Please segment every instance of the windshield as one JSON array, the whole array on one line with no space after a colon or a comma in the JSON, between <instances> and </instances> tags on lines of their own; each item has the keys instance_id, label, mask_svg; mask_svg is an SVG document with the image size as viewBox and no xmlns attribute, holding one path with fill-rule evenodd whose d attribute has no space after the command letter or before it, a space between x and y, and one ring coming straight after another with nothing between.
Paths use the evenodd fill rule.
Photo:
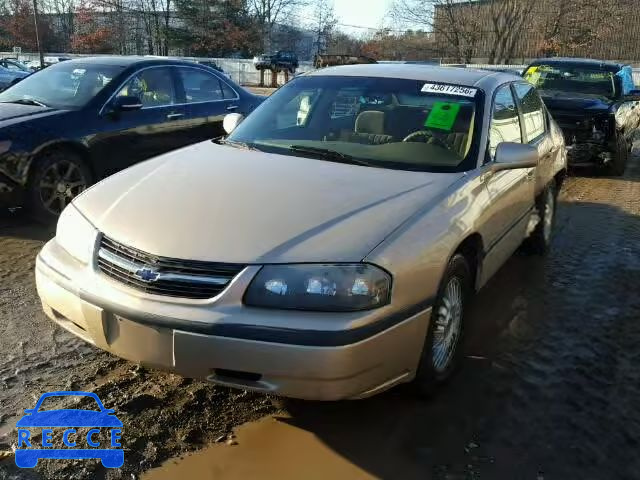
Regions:
<instances>
[{"instance_id":1,"label":"windshield","mask_svg":"<svg viewBox=\"0 0 640 480\"><path fill-rule=\"evenodd\" d=\"M236 142L270 152L370 165L376 167L425 171L459 171L468 169L465 160L473 157L472 149L476 119L477 89L403 79L326 76L297 77L276 92L248 117L228 138L230 143Z\"/></svg>"},{"instance_id":2,"label":"windshield","mask_svg":"<svg viewBox=\"0 0 640 480\"><path fill-rule=\"evenodd\" d=\"M84 106L108 84L116 76L122 71L124 67L113 65L82 64L76 63L64 62L52 66L27 77L23 80L0 94L0 102L11 102L32 101L50 107L62 109L77 109Z\"/></svg>"},{"instance_id":3,"label":"windshield","mask_svg":"<svg viewBox=\"0 0 640 480\"><path fill-rule=\"evenodd\" d=\"M568 66L556 65L552 66L546 65L536 65L528 68L524 75L524 78L541 90L553 90L609 97L611 98L615 97L617 93L614 73L605 71L601 69L567 65Z\"/></svg>"},{"instance_id":4,"label":"windshield","mask_svg":"<svg viewBox=\"0 0 640 480\"><path fill-rule=\"evenodd\" d=\"M10 70L18 71L22 71L26 73L31 73L29 69L26 66L19 62L8 59L4 61L5 67L6 68Z\"/></svg>"}]
</instances>

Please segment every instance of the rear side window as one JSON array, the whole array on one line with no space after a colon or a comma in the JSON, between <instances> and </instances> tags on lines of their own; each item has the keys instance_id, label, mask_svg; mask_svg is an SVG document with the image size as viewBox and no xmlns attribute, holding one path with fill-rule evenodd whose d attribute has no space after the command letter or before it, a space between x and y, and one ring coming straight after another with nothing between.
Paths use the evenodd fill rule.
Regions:
<instances>
[{"instance_id":1,"label":"rear side window","mask_svg":"<svg viewBox=\"0 0 640 480\"><path fill-rule=\"evenodd\" d=\"M499 144L505 142L509 142L522 143L521 126L516 104L509 85L503 85L497 92L494 101L489 138L490 142L490 152L492 159L495 154L496 149Z\"/></svg>"},{"instance_id":2,"label":"rear side window","mask_svg":"<svg viewBox=\"0 0 640 480\"><path fill-rule=\"evenodd\" d=\"M224 100L224 96L220 80L216 76L205 71L192 68L180 68L179 70L184 88L187 103L197 103Z\"/></svg>"},{"instance_id":3,"label":"rear side window","mask_svg":"<svg viewBox=\"0 0 640 480\"><path fill-rule=\"evenodd\" d=\"M224 81L220 81L222 88L224 99L236 99L238 96L236 92L226 83Z\"/></svg>"},{"instance_id":4,"label":"rear side window","mask_svg":"<svg viewBox=\"0 0 640 480\"><path fill-rule=\"evenodd\" d=\"M543 103L535 88L531 85L525 84L516 84L515 89L516 95L520 103L524 122L525 143L529 143L538 139L545 131L545 112Z\"/></svg>"}]
</instances>

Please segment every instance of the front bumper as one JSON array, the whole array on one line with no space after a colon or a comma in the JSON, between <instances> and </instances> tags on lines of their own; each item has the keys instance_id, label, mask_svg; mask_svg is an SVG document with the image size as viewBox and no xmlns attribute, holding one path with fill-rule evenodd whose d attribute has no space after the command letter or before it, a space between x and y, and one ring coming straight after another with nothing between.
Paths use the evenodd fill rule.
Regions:
<instances>
[{"instance_id":1,"label":"front bumper","mask_svg":"<svg viewBox=\"0 0 640 480\"><path fill-rule=\"evenodd\" d=\"M242 294L259 267L248 267L216 298L204 301L169 298L145 294L122 285L99 273L95 266L83 266L58 246L54 239L44 247L36 262L36 285L46 315L66 329L96 346L128 360L178 373L183 376L203 379L218 384L305 399L332 400L367 397L414 378L430 318L431 308L426 305L394 314L392 305L372 311L338 314L270 310L246 307L241 303Z\"/></svg>"},{"instance_id":2,"label":"front bumper","mask_svg":"<svg viewBox=\"0 0 640 480\"><path fill-rule=\"evenodd\" d=\"M576 143L567 146L567 159L569 167L596 166L604 166L611 162L613 154L607 144L586 142L582 143Z\"/></svg>"}]
</instances>

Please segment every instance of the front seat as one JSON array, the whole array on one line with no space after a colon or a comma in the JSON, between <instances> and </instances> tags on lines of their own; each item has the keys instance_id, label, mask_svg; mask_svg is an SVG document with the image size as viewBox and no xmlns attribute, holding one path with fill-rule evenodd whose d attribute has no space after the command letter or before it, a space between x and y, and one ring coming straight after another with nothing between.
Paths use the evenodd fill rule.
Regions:
<instances>
[{"instance_id":1,"label":"front seat","mask_svg":"<svg viewBox=\"0 0 640 480\"><path fill-rule=\"evenodd\" d=\"M355 121L355 132L351 134L348 140L356 143L375 144L381 144L393 142L393 136L384 133L384 128L385 114L381 111L364 111L359 114Z\"/></svg>"},{"instance_id":2,"label":"front seat","mask_svg":"<svg viewBox=\"0 0 640 480\"><path fill-rule=\"evenodd\" d=\"M465 157L469 147L468 142L468 135L465 133L455 132L447 135L446 139L446 143L451 146L452 150L458 153L461 158Z\"/></svg>"}]
</instances>

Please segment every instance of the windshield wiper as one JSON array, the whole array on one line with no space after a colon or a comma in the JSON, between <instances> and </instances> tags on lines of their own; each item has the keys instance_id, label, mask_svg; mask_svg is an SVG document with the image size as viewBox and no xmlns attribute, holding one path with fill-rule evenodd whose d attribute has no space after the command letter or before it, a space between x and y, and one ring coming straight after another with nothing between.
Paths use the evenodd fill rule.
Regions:
<instances>
[{"instance_id":1,"label":"windshield wiper","mask_svg":"<svg viewBox=\"0 0 640 480\"><path fill-rule=\"evenodd\" d=\"M298 145L290 145L289 149L294 152L311 154L330 161L341 163L373 167L377 166L368 162L334 150L317 147Z\"/></svg>"},{"instance_id":2,"label":"windshield wiper","mask_svg":"<svg viewBox=\"0 0 640 480\"><path fill-rule=\"evenodd\" d=\"M24 98L22 99L18 99L10 101L0 102L1 103L10 103L28 105L43 107L47 107L47 105L42 102L32 99L28 99Z\"/></svg>"},{"instance_id":3,"label":"windshield wiper","mask_svg":"<svg viewBox=\"0 0 640 480\"><path fill-rule=\"evenodd\" d=\"M213 143L220 145L225 145L243 149L252 150L260 150L252 145L248 143L235 141L231 141L223 137L213 138Z\"/></svg>"}]
</instances>

